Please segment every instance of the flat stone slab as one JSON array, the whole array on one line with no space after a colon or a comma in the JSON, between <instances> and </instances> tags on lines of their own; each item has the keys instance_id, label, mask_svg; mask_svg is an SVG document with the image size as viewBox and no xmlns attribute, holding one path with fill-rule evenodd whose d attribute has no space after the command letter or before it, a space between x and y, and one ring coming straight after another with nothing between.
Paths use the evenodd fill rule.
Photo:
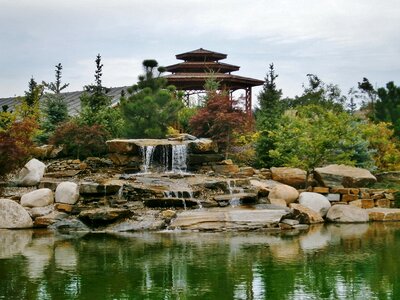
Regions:
<instances>
[{"instance_id":1,"label":"flat stone slab","mask_svg":"<svg viewBox=\"0 0 400 300\"><path fill-rule=\"evenodd\" d=\"M283 216L288 213L284 210L273 210L263 209L259 210L243 209L238 208L236 209L216 209L202 210L184 211L177 214L177 218L172 221L170 225L171 229L215 231L230 230L252 230L276 227Z\"/></svg>"},{"instance_id":2,"label":"flat stone slab","mask_svg":"<svg viewBox=\"0 0 400 300\"><path fill-rule=\"evenodd\" d=\"M257 199L257 195L254 193L236 193L234 194L229 194L219 195L214 197L214 200L218 202L221 201L239 200L245 202L255 202Z\"/></svg>"},{"instance_id":3,"label":"flat stone slab","mask_svg":"<svg viewBox=\"0 0 400 300\"><path fill-rule=\"evenodd\" d=\"M373 208L365 210L368 212L368 213L370 221L400 221L400 209L392 208Z\"/></svg>"}]
</instances>

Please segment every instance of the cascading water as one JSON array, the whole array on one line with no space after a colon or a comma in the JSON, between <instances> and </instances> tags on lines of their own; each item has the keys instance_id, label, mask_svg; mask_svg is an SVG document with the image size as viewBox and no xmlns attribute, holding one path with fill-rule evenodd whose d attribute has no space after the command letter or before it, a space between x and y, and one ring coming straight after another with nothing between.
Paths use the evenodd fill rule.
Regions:
<instances>
[{"instance_id":1,"label":"cascading water","mask_svg":"<svg viewBox=\"0 0 400 300\"><path fill-rule=\"evenodd\" d=\"M241 203L240 198L234 196L234 193L238 193L236 192L243 193L244 191L244 189L242 188L237 188L235 185L235 181L232 181L233 183L233 187L231 184L231 182L229 179L227 182L229 192L232 197L229 201L230 206L233 207L239 206Z\"/></svg>"},{"instance_id":2,"label":"cascading water","mask_svg":"<svg viewBox=\"0 0 400 300\"><path fill-rule=\"evenodd\" d=\"M155 146L141 146L142 157L143 163L143 173L148 173L149 169L150 168L153 155L155 148Z\"/></svg>"},{"instance_id":3,"label":"cascading water","mask_svg":"<svg viewBox=\"0 0 400 300\"><path fill-rule=\"evenodd\" d=\"M183 144L179 145L172 145L172 164L171 171L174 173L182 173L186 172L187 168L186 159L187 161L187 146L186 144Z\"/></svg>"}]
</instances>

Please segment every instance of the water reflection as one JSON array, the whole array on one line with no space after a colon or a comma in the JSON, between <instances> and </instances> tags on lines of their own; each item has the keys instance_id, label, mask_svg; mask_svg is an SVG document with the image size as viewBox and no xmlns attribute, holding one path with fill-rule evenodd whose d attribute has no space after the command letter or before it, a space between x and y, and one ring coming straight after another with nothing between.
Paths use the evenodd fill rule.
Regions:
<instances>
[{"instance_id":1,"label":"water reflection","mask_svg":"<svg viewBox=\"0 0 400 300\"><path fill-rule=\"evenodd\" d=\"M313 226L308 233L296 235L285 233L184 233L170 232L148 234L144 233L107 235L103 234L90 234L79 238L67 239L52 234L27 231L0 231L0 299L238 299L291 299L295 298L312 299L391 299L400 297L400 263L398 259L398 251L400 244L400 224L379 224Z\"/></svg>"}]
</instances>

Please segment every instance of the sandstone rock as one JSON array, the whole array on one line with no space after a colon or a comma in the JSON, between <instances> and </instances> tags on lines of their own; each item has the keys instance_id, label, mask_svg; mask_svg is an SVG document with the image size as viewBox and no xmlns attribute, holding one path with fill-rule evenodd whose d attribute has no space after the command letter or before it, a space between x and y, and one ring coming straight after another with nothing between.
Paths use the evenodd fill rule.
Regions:
<instances>
[{"instance_id":1,"label":"sandstone rock","mask_svg":"<svg viewBox=\"0 0 400 300\"><path fill-rule=\"evenodd\" d=\"M45 164L40 161L36 159L32 159L27 163L26 163L19 173L18 179L20 187L21 186L33 186L39 184L39 183L43 177L46 168Z\"/></svg>"},{"instance_id":2,"label":"sandstone rock","mask_svg":"<svg viewBox=\"0 0 400 300\"><path fill-rule=\"evenodd\" d=\"M215 209L206 211L199 210L193 211L184 211L177 214L177 218L173 220L170 225L170 229L195 230L211 230L215 231L228 230L253 230L278 226L280 219L288 213L283 210L257 210L235 209L229 209L225 210L221 209Z\"/></svg>"},{"instance_id":3,"label":"sandstone rock","mask_svg":"<svg viewBox=\"0 0 400 300\"><path fill-rule=\"evenodd\" d=\"M368 209L366 210L368 214L371 221L400 221L400 209L396 209L392 208L393 209L387 208L371 208L373 209Z\"/></svg>"},{"instance_id":4,"label":"sandstone rock","mask_svg":"<svg viewBox=\"0 0 400 300\"><path fill-rule=\"evenodd\" d=\"M284 199L286 202L288 204L293 202L296 201L299 195L298 191L294 188L288 185L280 184L275 186L271 189L271 190L268 196L268 199Z\"/></svg>"},{"instance_id":5,"label":"sandstone rock","mask_svg":"<svg viewBox=\"0 0 400 300\"><path fill-rule=\"evenodd\" d=\"M301 192L299 196L298 202L302 205L311 209L317 212L323 217L326 215L331 206L331 205L328 199L324 196L320 194L311 192Z\"/></svg>"},{"instance_id":6,"label":"sandstone rock","mask_svg":"<svg viewBox=\"0 0 400 300\"><path fill-rule=\"evenodd\" d=\"M326 194L330 193L329 192L329 188L325 187L313 187L312 191L315 193Z\"/></svg>"},{"instance_id":7,"label":"sandstone rock","mask_svg":"<svg viewBox=\"0 0 400 300\"><path fill-rule=\"evenodd\" d=\"M197 154L214 153L218 153L218 147L216 143L210 139L202 138L189 142L188 147L188 151L191 153Z\"/></svg>"},{"instance_id":8,"label":"sandstone rock","mask_svg":"<svg viewBox=\"0 0 400 300\"><path fill-rule=\"evenodd\" d=\"M291 226L298 225L299 223L299 221L298 220L290 219L283 219L282 218L281 223L287 224Z\"/></svg>"},{"instance_id":9,"label":"sandstone rock","mask_svg":"<svg viewBox=\"0 0 400 300\"><path fill-rule=\"evenodd\" d=\"M39 207L34 207L29 210L30 214L32 217L34 219L38 217L47 215L51 213L54 209L53 205L47 205L49 206Z\"/></svg>"},{"instance_id":10,"label":"sandstone rock","mask_svg":"<svg viewBox=\"0 0 400 300\"><path fill-rule=\"evenodd\" d=\"M283 199L276 199L272 198L274 199L269 199L270 204L283 207L287 207L287 204L285 200Z\"/></svg>"},{"instance_id":11,"label":"sandstone rock","mask_svg":"<svg viewBox=\"0 0 400 300\"><path fill-rule=\"evenodd\" d=\"M257 194L253 193L233 193L235 194L231 194L219 195L214 197L214 200L218 202L222 201L226 201L228 202L234 200L235 200L239 201L243 203L255 203L257 200L258 199Z\"/></svg>"},{"instance_id":12,"label":"sandstone rock","mask_svg":"<svg viewBox=\"0 0 400 300\"><path fill-rule=\"evenodd\" d=\"M60 220L61 220L68 216L64 213L56 211L54 211L49 214L35 218L34 223L34 227L39 227L39 228L43 227L47 227Z\"/></svg>"},{"instance_id":13,"label":"sandstone rock","mask_svg":"<svg viewBox=\"0 0 400 300\"><path fill-rule=\"evenodd\" d=\"M348 204L359 208L364 208L362 207L362 203L361 199L357 199L359 200L355 200L348 203Z\"/></svg>"},{"instance_id":14,"label":"sandstone rock","mask_svg":"<svg viewBox=\"0 0 400 300\"><path fill-rule=\"evenodd\" d=\"M245 177L250 177L254 175L255 174L255 170L251 167L241 167L239 171L239 174Z\"/></svg>"},{"instance_id":15,"label":"sandstone rock","mask_svg":"<svg viewBox=\"0 0 400 300\"><path fill-rule=\"evenodd\" d=\"M125 154L117 153L109 153L108 157L113 163L114 164L118 166L124 166L129 164L130 166L132 163L138 165L142 163L142 158L139 156L133 156Z\"/></svg>"},{"instance_id":16,"label":"sandstone rock","mask_svg":"<svg viewBox=\"0 0 400 300\"><path fill-rule=\"evenodd\" d=\"M321 168L316 168L314 174L315 179L321 184L326 187L362 187L371 184L375 183L377 181L375 177L368 170L344 165L331 165Z\"/></svg>"},{"instance_id":17,"label":"sandstone rock","mask_svg":"<svg viewBox=\"0 0 400 300\"><path fill-rule=\"evenodd\" d=\"M271 170L273 180L289 185L296 188L302 188L305 186L306 176L306 172L303 170L297 168L279 167L273 167L269 170Z\"/></svg>"},{"instance_id":18,"label":"sandstone rock","mask_svg":"<svg viewBox=\"0 0 400 300\"><path fill-rule=\"evenodd\" d=\"M361 203L361 208L368 209L370 208L374 208L375 205L374 200L370 199L360 199Z\"/></svg>"},{"instance_id":19,"label":"sandstone rock","mask_svg":"<svg viewBox=\"0 0 400 300\"><path fill-rule=\"evenodd\" d=\"M98 208L94 209L87 210L80 212L79 217L84 222L96 227L99 226L114 222L120 219L128 217L132 215L131 211L127 209L115 208Z\"/></svg>"},{"instance_id":20,"label":"sandstone rock","mask_svg":"<svg viewBox=\"0 0 400 300\"><path fill-rule=\"evenodd\" d=\"M215 163L219 162L224 159L224 155L220 154L211 153L207 153L199 154L189 153L187 157L187 160L189 167L193 165L200 165L204 164Z\"/></svg>"},{"instance_id":21,"label":"sandstone rock","mask_svg":"<svg viewBox=\"0 0 400 300\"><path fill-rule=\"evenodd\" d=\"M39 189L28 193L23 195L21 198L20 204L23 206L30 207L42 207L47 206L54 203L54 196L52 191L50 189L44 188L43 189Z\"/></svg>"},{"instance_id":22,"label":"sandstone rock","mask_svg":"<svg viewBox=\"0 0 400 300\"><path fill-rule=\"evenodd\" d=\"M172 210L165 210L161 212L161 214L162 218L166 219L170 219L169 220L176 217L177 214L176 211Z\"/></svg>"},{"instance_id":23,"label":"sandstone rock","mask_svg":"<svg viewBox=\"0 0 400 300\"><path fill-rule=\"evenodd\" d=\"M215 173L224 175L228 175L235 174L239 172L239 168L237 165L231 164L233 165L224 164L222 165L213 165L212 168Z\"/></svg>"},{"instance_id":24,"label":"sandstone rock","mask_svg":"<svg viewBox=\"0 0 400 300\"><path fill-rule=\"evenodd\" d=\"M106 231L109 232L125 232L146 231L151 231L165 229L166 225L165 220L159 219L156 216L156 214L150 211L150 212L145 213L140 216L135 217L116 223L107 226Z\"/></svg>"},{"instance_id":25,"label":"sandstone rock","mask_svg":"<svg viewBox=\"0 0 400 300\"><path fill-rule=\"evenodd\" d=\"M0 228L10 229L25 228L32 228L33 224L32 220L28 212L20 205L14 201L7 199L0 199Z\"/></svg>"},{"instance_id":26,"label":"sandstone rock","mask_svg":"<svg viewBox=\"0 0 400 300\"><path fill-rule=\"evenodd\" d=\"M297 220L302 224L309 224L320 223L324 222L324 221L320 214L317 212L300 204L295 203L291 203L289 206L293 211L291 216L290 217Z\"/></svg>"},{"instance_id":27,"label":"sandstone rock","mask_svg":"<svg viewBox=\"0 0 400 300\"><path fill-rule=\"evenodd\" d=\"M136 155L140 155L140 147L137 145L136 140L124 139L116 139L112 140L106 141L108 148L109 153L130 154Z\"/></svg>"},{"instance_id":28,"label":"sandstone rock","mask_svg":"<svg viewBox=\"0 0 400 300\"><path fill-rule=\"evenodd\" d=\"M368 222L369 220L368 214L366 210L350 205L339 205L339 204L331 207L328 212L326 217L329 221L333 222L344 223L357 223Z\"/></svg>"},{"instance_id":29,"label":"sandstone rock","mask_svg":"<svg viewBox=\"0 0 400 300\"><path fill-rule=\"evenodd\" d=\"M55 193L55 202L59 203L74 204L78 201L79 197L79 188L77 184L73 182L61 182L57 187Z\"/></svg>"},{"instance_id":30,"label":"sandstone rock","mask_svg":"<svg viewBox=\"0 0 400 300\"><path fill-rule=\"evenodd\" d=\"M84 182L80 183L79 190L80 194L104 195L110 195L118 193L118 192L121 187L121 185L119 181L116 182L118 183L114 183L110 181L109 183L101 184L93 182Z\"/></svg>"},{"instance_id":31,"label":"sandstone rock","mask_svg":"<svg viewBox=\"0 0 400 300\"><path fill-rule=\"evenodd\" d=\"M63 212L68 213L72 212L73 208L74 207L70 204L60 203L56 203L55 206L55 208L59 211Z\"/></svg>"},{"instance_id":32,"label":"sandstone rock","mask_svg":"<svg viewBox=\"0 0 400 300\"><path fill-rule=\"evenodd\" d=\"M375 201L375 206L381 208L390 208L390 200L386 199L379 199Z\"/></svg>"}]
</instances>

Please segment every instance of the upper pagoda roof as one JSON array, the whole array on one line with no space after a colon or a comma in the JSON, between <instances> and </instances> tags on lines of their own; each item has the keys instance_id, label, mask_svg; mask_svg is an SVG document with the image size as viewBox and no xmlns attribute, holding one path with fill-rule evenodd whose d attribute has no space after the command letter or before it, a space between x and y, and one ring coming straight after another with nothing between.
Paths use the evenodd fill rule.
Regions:
<instances>
[{"instance_id":1,"label":"upper pagoda roof","mask_svg":"<svg viewBox=\"0 0 400 300\"><path fill-rule=\"evenodd\" d=\"M188 61L216 61L227 58L227 54L220 53L208 50L201 48L199 48L199 49L188 52L177 54L176 57L178 59Z\"/></svg>"},{"instance_id":2,"label":"upper pagoda roof","mask_svg":"<svg viewBox=\"0 0 400 300\"><path fill-rule=\"evenodd\" d=\"M168 72L176 73L181 72L186 72L190 73L197 72L211 71L223 73L237 71L241 68L239 66L223 63L212 61L187 61L169 66L165 67Z\"/></svg>"}]
</instances>

